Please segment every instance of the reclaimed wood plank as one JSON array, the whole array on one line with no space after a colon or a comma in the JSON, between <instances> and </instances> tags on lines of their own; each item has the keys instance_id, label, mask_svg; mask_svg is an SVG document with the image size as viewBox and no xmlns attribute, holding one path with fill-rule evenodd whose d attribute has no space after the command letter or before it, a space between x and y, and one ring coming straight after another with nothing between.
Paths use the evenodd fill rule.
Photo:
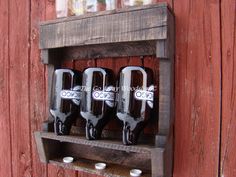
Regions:
<instances>
[{"instance_id":1,"label":"reclaimed wood plank","mask_svg":"<svg viewBox=\"0 0 236 177\"><path fill-rule=\"evenodd\" d=\"M36 0L32 0L30 6L31 4L30 19L30 59L29 63L30 71L29 69L30 74L29 78L30 90L30 95L29 104L30 108L29 112L30 116L30 126L31 132L41 129L42 122L47 118L46 113L45 106L46 100L46 94L45 90L46 86L46 82L44 74L45 72L45 66L40 63L40 52L38 48L39 35L39 31L38 24L41 21L45 19L45 0L39 2ZM36 144L34 140L34 135L35 134L31 133L31 140L32 156L31 154L32 160L32 172L33 176L47 177L47 165L41 163L38 157L37 149Z\"/></svg>"},{"instance_id":2,"label":"reclaimed wood plank","mask_svg":"<svg viewBox=\"0 0 236 177\"><path fill-rule=\"evenodd\" d=\"M181 0L174 0L174 10L176 18L176 37L175 84L175 98L176 102L175 110L176 114L175 119L175 134L174 177L187 177L218 176L219 154L220 115L221 87L221 72L220 31L220 1L209 1L201 0L197 1Z\"/></svg>"},{"instance_id":3,"label":"reclaimed wood plank","mask_svg":"<svg viewBox=\"0 0 236 177\"><path fill-rule=\"evenodd\" d=\"M37 147L37 150L40 161L44 163L48 163L48 155L46 151L47 151L47 150L44 143L42 138L40 132L35 132L34 134L35 138L35 142Z\"/></svg>"},{"instance_id":4,"label":"reclaimed wood plank","mask_svg":"<svg viewBox=\"0 0 236 177\"><path fill-rule=\"evenodd\" d=\"M147 145L145 144L141 145L137 145L129 146L123 145L121 141L103 140L98 140L90 141L85 139L87 138L75 135L62 136L58 136L53 133L51 133L41 132L40 135L42 138L60 141L62 142L75 143L90 146L94 146L102 148L117 150L124 151L139 153L143 153L147 154L150 152L150 148L154 147L154 145Z\"/></svg>"},{"instance_id":5,"label":"reclaimed wood plank","mask_svg":"<svg viewBox=\"0 0 236 177\"><path fill-rule=\"evenodd\" d=\"M167 30L166 30L168 9L166 5L160 8L159 8L153 7L140 10L131 10L127 12L123 13L119 13L102 16L102 15L91 18L79 18L76 20L54 23L45 24L41 25L40 36L40 48L42 49L63 47L70 46L76 46L96 44L100 44L122 42L130 42L150 40L159 40L167 38ZM79 30L73 30L75 29L81 29Z\"/></svg>"},{"instance_id":6,"label":"reclaimed wood plank","mask_svg":"<svg viewBox=\"0 0 236 177\"><path fill-rule=\"evenodd\" d=\"M63 50L63 60L70 59L75 60L87 58L97 58L101 59L103 58L118 57L118 58L130 56L139 56L154 55L156 52L156 42L154 41L146 41L142 42L135 42L116 44L107 44L99 45L87 46L71 47L67 47L60 50ZM45 63L49 63L47 57L42 57L43 62Z\"/></svg>"},{"instance_id":7,"label":"reclaimed wood plank","mask_svg":"<svg viewBox=\"0 0 236 177\"><path fill-rule=\"evenodd\" d=\"M72 177L77 176L77 172L73 170L68 169L64 170L66 169L62 167L57 165L57 166L50 164L49 163L48 167L53 170L49 171L48 172L48 177Z\"/></svg>"},{"instance_id":8,"label":"reclaimed wood plank","mask_svg":"<svg viewBox=\"0 0 236 177\"><path fill-rule=\"evenodd\" d=\"M9 32L8 34L9 28L8 24L9 22L9 2L8 0L4 0L0 2L0 34L1 38L0 43L1 48L0 51L0 64L1 62L0 69L0 109L1 113L0 118L0 127L1 131L0 136L0 142L5 145L1 145L0 152L0 156L5 158L4 159L0 161L0 171L2 176L7 176L11 177L12 176L11 149L11 135L10 114L10 110L9 106L10 102L9 97L10 92L9 83L9 67L10 69L9 60Z\"/></svg>"},{"instance_id":9,"label":"reclaimed wood plank","mask_svg":"<svg viewBox=\"0 0 236 177\"><path fill-rule=\"evenodd\" d=\"M130 176L129 174L130 168L129 168L125 166L112 164L108 164L107 168L104 170L98 170L94 169L94 164L99 161L95 161L84 159L79 159L74 162L71 164L64 164L61 159L54 159L50 161L50 162L55 165L58 165L64 168L68 168L77 170L82 171L82 170L90 174L88 175L78 175L82 177L86 176L91 177L92 175L97 176L97 175L107 177L125 177ZM143 177L151 177L151 175L150 171L146 170L143 170Z\"/></svg>"},{"instance_id":10,"label":"reclaimed wood plank","mask_svg":"<svg viewBox=\"0 0 236 177\"><path fill-rule=\"evenodd\" d=\"M51 164L53 160L60 158L60 162L64 156L71 156L78 160L84 159L96 161L104 162L108 163L108 167L111 164L115 164L119 165L121 164L130 168L139 168L143 170L151 170L152 166L152 176L155 177L157 173L161 177L164 173L166 177L171 176L171 172L169 165L168 159L169 153L169 149L159 148L152 146L145 145L127 146L123 145L122 142L118 141L117 142L106 140L100 140L92 142L80 136L57 136L53 133L37 132L35 134L37 139L41 139L43 143L39 145L45 148L38 148L44 151L40 152L42 156L41 157ZM88 172L86 167L81 166L79 169L71 168L77 170L82 170L82 172ZM57 172L60 171L60 173L65 174L65 171L58 167ZM110 156L112 158L106 158ZM65 164L64 167L68 167ZM114 171L114 176L116 173ZM92 170L92 168L88 170ZM161 165L164 164L164 166Z\"/></svg>"},{"instance_id":11,"label":"reclaimed wood plank","mask_svg":"<svg viewBox=\"0 0 236 177\"><path fill-rule=\"evenodd\" d=\"M236 86L236 74L235 69L236 69L235 65L236 59L236 2L233 0L226 1L221 1L221 18L222 52L222 123L221 144L221 148L220 177L229 177L236 176L235 165L236 167L236 160L234 155L234 151L236 144L236 119L235 121L236 113L236 94L235 90Z\"/></svg>"},{"instance_id":12,"label":"reclaimed wood plank","mask_svg":"<svg viewBox=\"0 0 236 177\"><path fill-rule=\"evenodd\" d=\"M148 56L143 58L143 66L148 68L152 69L153 73L154 83L154 87L155 85L156 91L154 93L154 100L157 100L154 103L153 113L152 114L152 118L149 122L147 126L147 128L145 128L144 132L148 134L157 134L158 132L158 111L159 101L158 97L159 93L159 60L154 56Z\"/></svg>"}]
</instances>

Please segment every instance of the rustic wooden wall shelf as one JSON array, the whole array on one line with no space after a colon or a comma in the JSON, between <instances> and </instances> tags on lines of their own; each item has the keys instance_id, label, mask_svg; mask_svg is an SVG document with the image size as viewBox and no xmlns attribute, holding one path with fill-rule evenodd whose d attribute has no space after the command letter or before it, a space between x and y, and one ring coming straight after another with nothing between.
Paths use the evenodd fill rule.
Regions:
<instances>
[{"instance_id":1,"label":"rustic wooden wall shelf","mask_svg":"<svg viewBox=\"0 0 236 177\"><path fill-rule=\"evenodd\" d=\"M109 140L88 141L83 136L56 136L54 133L45 131L35 132L36 142L40 158L42 162L55 164L67 168L108 176L115 176L119 177L128 176L130 168L136 167L144 170L144 176L161 177L168 177L172 176L173 142L173 106L174 102L173 93L173 80L174 74L173 70L174 56L174 17L166 3L146 6L129 8L127 9L89 14L77 17L72 17L40 23L40 45L42 62L48 65L49 91L51 87L51 80L54 69L59 68L61 63L65 60L78 60L84 58L118 57L127 56L137 56L156 55L160 62L159 67L159 97L158 132L155 136L154 141L147 143L134 146L126 146L121 144L121 141ZM104 161L108 163L108 169L101 172L94 170L94 163L97 161ZM62 157L66 155L70 155L76 158L75 162L71 164L66 164L62 163ZM48 123L46 127L50 127ZM107 156L111 157L108 160Z\"/></svg>"}]
</instances>

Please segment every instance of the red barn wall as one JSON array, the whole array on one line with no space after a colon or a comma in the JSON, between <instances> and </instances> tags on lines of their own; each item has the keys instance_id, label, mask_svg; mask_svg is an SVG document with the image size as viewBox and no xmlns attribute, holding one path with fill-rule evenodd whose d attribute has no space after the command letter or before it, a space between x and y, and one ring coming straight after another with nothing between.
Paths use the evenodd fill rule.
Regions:
<instances>
[{"instance_id":1,"label":"red barn wall","mask_svg":"<svg viewBox=\"0 0 236 177\"><path fill-rule=\"evenodd\" d=\"M174 172L174 177L236 177L236 159L234 153L236 145L236 56L236 0L168 0L169 5L173 8L176 18L176 45L175 68L175 99L176 104L175 129ZM40 163L38 157L33 136L33 132L40 129L42 121L47 119L47 69L40 61L40 55L38 47L39 40L38 25L40 21L55 18L54 7L54 0L0 0L0 7L0 132L0 177L79 177L96 176L63 169ZM129 58L114 59L84 60L79 64L75 62L68 65L79 69L88 66L104 66L111 68L117 72L119 67L127 65L142 65L154 67L159 65L149 56L142 63L140 58Z\"/></svg>"}]
</instances>

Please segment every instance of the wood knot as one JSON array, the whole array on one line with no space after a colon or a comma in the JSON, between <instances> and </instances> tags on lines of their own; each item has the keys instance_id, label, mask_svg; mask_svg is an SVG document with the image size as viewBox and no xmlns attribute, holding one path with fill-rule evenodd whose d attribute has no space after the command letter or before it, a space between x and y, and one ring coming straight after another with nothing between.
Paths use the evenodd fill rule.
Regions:
<instances>
[{"instance_id":1,"label":"wood knot","mask_svg":"<svg viewBox=\"0 0 236 177\"><path fill-rule=\"evenodd\" d=\"M64 177L64 170L61 168L59 168L57 172L57 177Z\"/></svg>"},{"instance_id":2,"label":"wood knot","mask_svg":"<svg viewBox=\"0 0 236 177\"><path fill-rule=\"evenodd\" d=\"M229 48L227 51L227 57L231 57L231 50Z\"/></svg>"},{"instance_id":3,"label":"wood knot","mask_svg":"<svg viewBox=\"0 0 236 177\"><path fill-rule=\"evenodd\" d=\"M38 33L37 29L33 28L31 32L31 39L32 41L36 39L38 35Z\"/></svg>"}]
</instances>

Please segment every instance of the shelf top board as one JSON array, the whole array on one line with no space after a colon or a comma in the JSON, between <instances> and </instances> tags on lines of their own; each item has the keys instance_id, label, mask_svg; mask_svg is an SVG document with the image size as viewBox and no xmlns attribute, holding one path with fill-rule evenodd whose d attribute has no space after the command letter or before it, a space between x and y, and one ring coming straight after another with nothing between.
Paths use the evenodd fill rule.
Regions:
<instances>
[{"instance_id":1,"label":"shelf top board","mask_svg":"<svg viewBox=\"0 0 236 177\"><path fill-rule=\"evenodd\" d=\"M45 22L40 23L40 49L50 49L66 47L81 46L103 44L110 44L136 42L149 41L164 40L168 38L168 28L172 26L173 16L166 3L159 4L137 7L132 7L124 9L112 11L107 11L95 13L87 14L81 16L75 17L71 17Z\"/></svg>"},{"instance_id":2,"label":"shelf top board","mask_svg":"<svg viewBox=\"0 0 236 177\"><path fill-rule=\"evenodd\" d=\"M45 132L36 132L37 136L39 136L44 139L49 139L58 141L63 142L73 143L78 144L96 147L100 148L111 149L121 151L131 152L138 153L142 153L150 155L152 151L153 150L157 150L164 151L164 149L155 147L154 145L136 145L128 146L121 144L123 143L119 141L109 140L88 140L84 137L82 137L78 135L58 136L53 133Z\"/></svg>"}]
</instances>

